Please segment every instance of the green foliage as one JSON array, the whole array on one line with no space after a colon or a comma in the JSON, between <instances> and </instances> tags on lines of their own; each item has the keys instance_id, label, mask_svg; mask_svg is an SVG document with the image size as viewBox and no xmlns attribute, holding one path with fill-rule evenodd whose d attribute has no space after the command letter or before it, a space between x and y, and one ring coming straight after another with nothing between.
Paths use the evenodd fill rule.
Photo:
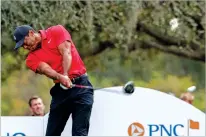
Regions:
<instances>
[{"instance_id":1,"label":"green foliage","mask_svg":"<svg viewBox=\"0 0 206 137\"><path fill-rule=\"evenodd\" d=\"M30 71L26 71L24 70L22 71L16 71L11 74L7 79L2 86L2 90L1 94L2 100L2 109L1 114L4 115L14 115L12 116L19 115L25 115L29 114L29 107L28 102L30 97L34 95L36 95L40 96L43 100L46 106L47 106L49 106L51 97L48 95L51 87L53 85L52 81L48 79L44 76L38 75L35 74ZM46 110L47 111L50 109L47 107Z\"/></svg>"},{"instance_id":2,"label":"green foliage","mask_svg":"<svg viewBox=\"0 0 206 137\"><path fill-rule=\"evenodd\" d=\"M200 89L202 90L197 90L199 91L194 93L195 97L193 104L194 106L198 106L198 108L204 112L205 112L205 108L206 110L205 105L206 101L205 100L205 89Z\"/></svg>"},{"instance_id":3,"label":"green foliage","mask_svg":"<svg viewBox=\"0 0 206 137\"><path fill-rule=\"evenodd\" d=\"M170 92L171 91L179 96L181 92L185 92L188 87L192 85L194 85L194 83L192 82L190 77L180 77L168 75L164 78L157 78L153 80L150 81L148 85L148 87L162 91L166 92Z\"/></svg>"}]
</instances>

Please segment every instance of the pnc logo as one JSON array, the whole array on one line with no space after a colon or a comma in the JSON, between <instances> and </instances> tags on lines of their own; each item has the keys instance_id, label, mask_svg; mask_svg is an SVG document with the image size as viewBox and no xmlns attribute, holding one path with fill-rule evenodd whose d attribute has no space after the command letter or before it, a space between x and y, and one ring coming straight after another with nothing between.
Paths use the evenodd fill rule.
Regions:
<instances>
[{"instance_id":1,"label":"pnc logo","mask_svg":"<svg viewBox=\"0 0 206 137\"><path fill-rule=\"evenodd\" d=\"M181 136L182 134L182 133L188 136L189 136L189 129L195 130L199 130L200 129L200 125L198 121L194 121L190 119L188 121L188 126L186 126L180 123L170 124L161 124L163 123L157 124L148 124L144 126L141 124L137 122L133 122L128 128L128 135L131 136L144 136L145 133L149 135L150 136ZM184 131L186 128L188 132L186 134ZM147 128L144 128L145 127Z\"/></svg>"},{"instance_id":2,"label":"pnc logo","mask_svg":"<svg viewBox=\"0 0 206 137\"><path fill-rule=\"evenodd\" d=\"M131 136L143 136L145 131L143 125L137 122L135 122L131 124L128 128L128 135Z\"/></svg>"}]
</instances>

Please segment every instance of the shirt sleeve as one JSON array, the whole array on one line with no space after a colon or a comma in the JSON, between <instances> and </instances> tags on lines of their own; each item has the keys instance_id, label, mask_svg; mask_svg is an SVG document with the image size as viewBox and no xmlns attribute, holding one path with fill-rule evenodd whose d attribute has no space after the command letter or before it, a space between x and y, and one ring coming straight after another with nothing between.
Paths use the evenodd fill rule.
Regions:
<instances>
[{"instance_id":1,"label":"shirt sleeve","mask_svg":"<svg viewBox=\"0 0 206 137\"><path fill-rule=\"evenodd\" d=\"M71 41L71 36L67 30L61 25L58 25L53 28L53 33L52 31L55 40L56 46L58 46L62 43L66 41L70 41L71 43L72 39Z\"/></svg>"},{"instance_id":2,"label":"shirt sleeve","mask_svg":"<svg viewBox=\"0 0 206 137\"><path fill-rule=\"evenodd\" d=\"M26 65L28 68L36 73L37 71L37 69L41 61L39 60L38 59L38 58L31 54L32 55L28 55L28 57L26 59Z\"/></svg>"}]
</instances>

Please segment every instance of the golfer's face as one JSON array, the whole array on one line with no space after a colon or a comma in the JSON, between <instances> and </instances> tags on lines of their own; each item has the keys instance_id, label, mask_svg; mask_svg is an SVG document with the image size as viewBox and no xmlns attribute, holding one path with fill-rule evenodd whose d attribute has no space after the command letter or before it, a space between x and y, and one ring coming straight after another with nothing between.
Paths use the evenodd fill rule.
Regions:
<instances>
[{"instance_id":1,"label":"golfer's face","mask_svg":"<svg viewBox=\"0 0 206 137\"><path fill-rule=\"evenodd\" d=\"M44 113L44 105L41 99L39 98L37 99L32 100L31 105L31 109L35 115L39 115Z\"/></svg>"},{"instance_id":2,"label":"golfer's face","mask_svg":"<svg viewBox=\"0 0 206 137\"><path fill-rule=\"evenodd\" d=\"M35 50L37 45L35 38L34 32L30 31L28 35L25 37L24 41L23 48L28 50L31 51Z\"/></svg>"}]
</instances>

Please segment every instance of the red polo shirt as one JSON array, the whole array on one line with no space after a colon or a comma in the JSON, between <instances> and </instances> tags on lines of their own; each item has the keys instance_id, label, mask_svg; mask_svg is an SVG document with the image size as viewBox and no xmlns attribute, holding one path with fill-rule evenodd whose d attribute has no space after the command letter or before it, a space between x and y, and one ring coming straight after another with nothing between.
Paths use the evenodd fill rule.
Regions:
<instances>
[{"instance_id":1,"label":"red polo shirt","mask_svg":"<svg viewBox=\"0 0 206 137\"><path fill-rule=\"evenodd\" d=\"M70 70L68 71L68 75L70 79L77 77L86 73L86 69L84 64L81 58L80 57L78 52L73 42L69 33L63 26L59 25L55 26L53 26L49 28L46 30L41 30L39 31L41 35L42 39L41 48L32 52L30 52L26 60L26 63L27 67L35 72L36 72L37 68L40 63L40 62L44 62L51 66L51 68L58 72L58 73L63 74L62 60L63 60L62 56L58 50L58 46L65 41L70 41L71 43L71 50L72 60Z\"/></svg>"}]
</instances>

